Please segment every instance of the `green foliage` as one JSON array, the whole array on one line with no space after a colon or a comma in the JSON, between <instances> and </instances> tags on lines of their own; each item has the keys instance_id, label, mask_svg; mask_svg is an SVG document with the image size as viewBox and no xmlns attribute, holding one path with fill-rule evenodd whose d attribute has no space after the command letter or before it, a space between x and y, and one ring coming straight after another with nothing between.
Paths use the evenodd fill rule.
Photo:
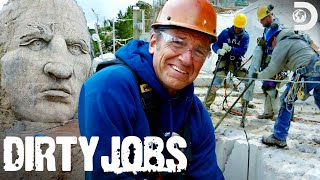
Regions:
<instances>
[{"instance_id":1,"label":"green foliage","mask_svg":"<svg viewBox=\"0 0 320 180\"><path fill-rule=\"evenodd\" d=\"M127 7L127 11L123 14L122 11L119 11L117 19L119 20L115 23L116 35L116 39L127 39L132 37L133 35L133 22L132 17L133 15L132 10L132 6L128 6L130 7ZM118 42L116 45L116 49L120 48L121 46Z\"/></svg>"}]
</instances>

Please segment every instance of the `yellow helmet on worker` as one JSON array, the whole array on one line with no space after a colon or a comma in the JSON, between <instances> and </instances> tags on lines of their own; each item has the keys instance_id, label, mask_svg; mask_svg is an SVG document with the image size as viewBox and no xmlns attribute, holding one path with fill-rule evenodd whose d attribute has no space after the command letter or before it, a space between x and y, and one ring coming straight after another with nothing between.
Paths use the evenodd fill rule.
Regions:
<instances>
[{"instance_id":1,"label":"yellow helmet on worker","mask_svg":"<svg viewBox=\"0 0 320 180\"><path fill-rule=\"evenodd\" d=\"M267 16L272 14L272 11L274 7L271 3L270 5L266 6L259 6L257 12L257 19L260 20L261 20Z\"/></svg>"},{"instance_id":2,"label":"yellow helmet on worker","mask_svg":"<svg viewBox=\"0 0 320 180\"><path fill-rule=\"evenodd\" d=\"M236 14L234 18L234 26L238 28L242 28L241 29L245 27L247 22L247 18L245 14L241 13L237 14Z\"/></svg>"},{"instance_id":3,"label":"yellow helmet on worker","mask_svg":"<svg viewBox=\"0 0 320 180\"><path fill-rule=\"evenodd\" d=\"M152 25L153 28L157 28L162 26L166 27L170 27L170 26L186 28L204 33L211 37L211 42L216 42L217 38L216 23L216 14L215 10L213 6L209 0L168 0L163 7L159 13L156 20ZM186 13L187 12L190 14L186 15Z\"/></svg>"}]
</instances>

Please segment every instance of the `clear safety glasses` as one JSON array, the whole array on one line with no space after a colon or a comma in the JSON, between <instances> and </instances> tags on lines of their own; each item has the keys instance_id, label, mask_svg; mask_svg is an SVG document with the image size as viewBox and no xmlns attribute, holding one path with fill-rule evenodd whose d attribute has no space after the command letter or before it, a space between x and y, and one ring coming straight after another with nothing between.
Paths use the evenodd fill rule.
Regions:
<instances>
[{"instance_id":1,"label":"clear safety glasses","mask_svg":"<svg viewBox=\"0 0 320 180\"><path fill-rule=\"evenodd\" d=\"M167 33L163 31L159 31L162 36L165 42L169 44L170 45L169 47L175 52L179 54L183 54L188 51L191 51L193 60L201 62L205 61L205 60L209 55L210 57L211 52L210 50L205 48L199 47L195 47L191 49L190 50L190 46L187 40L184 40Z\"/></svg>"}]
</instances>

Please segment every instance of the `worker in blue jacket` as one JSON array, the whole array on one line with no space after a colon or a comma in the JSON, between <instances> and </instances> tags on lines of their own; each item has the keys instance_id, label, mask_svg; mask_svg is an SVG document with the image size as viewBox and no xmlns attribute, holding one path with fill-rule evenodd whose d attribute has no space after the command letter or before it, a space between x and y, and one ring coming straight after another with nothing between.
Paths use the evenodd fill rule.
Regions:
<instances>
[{"instance_id":1,"label":"worker in blue jacket","mask_svg":"<svg viewBox=\"0 0 320 180\"><path fill-rule=\"evenodd\" d=\"M199 99L194 93L193 81L197 76L205 60L210 54L210 43L216 42L216 15L213 7L208 0L186 0L182 1L168 0L152 26L154 30L150 38L150 43L138 40L133 40L116 52L115 56L125 63L123 64L108 66L100 70L85 82L81 90L79 105L79 119L80 133L89 139L94 136L98 136L99 140L93 158L93 171L86 171L86 179L160 179L177 179L182 178L201 179L224 179L223 175L217 164L215 149L216 144L213 125L207 111ZM111 156L112 152L111 140L113 136L120 136L121 140L129 136L138 137L143 142L144 138L151 135L166 138L173 136L180 136L185 139L187 146L183 152L188 162L186 169L183 173L155 173L139 172L135 174L131 172L123 172L119 174L104 171L101 166L101 156ZM151 114L144 106L150 102L142 98L143 93L153 92L155 96L151 103L155 103L160 107ZM193 15L188 18L183 18L192 7ZM143 81L147 86L138 86L138 81ZM152 121L148 117L153 117Z\"/></svg>"},{"instance_id":2,"label":"worker in blue jacket","mask_svg":"<svg viewBox=\"0 0 320 180\"><path fill-rule=\"evenodd\" d=\"M216 95L218 89L221 88L223 80L229 72L233 73L236 77L245 77L247 72L246 69L242 68L241 67L242 58L245 54L247 50L249 42L249 35L244 29L246 25L247 19L246 15L240 13L235 15L234 21L234 25L232 27L225 29L220 33L218 37L218 41L212 45L212 50L218 54L218 59L216 68L214 73L216 73L209 88L204 102L207 109L209 110L212 103L214 102Z\"/></svg>"}]
</instances>

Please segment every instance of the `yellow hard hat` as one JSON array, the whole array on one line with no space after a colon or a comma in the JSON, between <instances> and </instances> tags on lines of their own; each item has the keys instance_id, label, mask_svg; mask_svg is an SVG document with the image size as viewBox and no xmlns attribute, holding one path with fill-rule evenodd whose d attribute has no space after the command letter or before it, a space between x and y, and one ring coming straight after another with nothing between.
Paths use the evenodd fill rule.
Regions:
<instances>
[{"instance_id":1,"label":"yellow hard hat","mask_svg":"<svg viewBox=\"0 0 320 180\"><path fill-rule=\"evenodd\" d=\"M243 28L245 27L247 22L247 18L245 14L241 13L237 14L236 13L234 20L234 26L238 28Z\"/></svg>"},{"instance_id":2,"label":"yellow hard hat","mask_svg":"<svg viewBox=\"0 0 320 180\"><path fill-rule=\"evenodd\" d=\"M259 6L257 12L257 19L260 20L261 20L267 16L271 14L272 14L272 9L273 11L274 6L270 4L271 5L265 6Z\"/></svg>"},{"instance_id":3,"label":"yellow hard hat","mask_svg":"<svg viewBox=\"0 0 320 180\"><path fill-rule=\"evenodd\" d=\"M215 10L213 6L209 0L168 0L165 4L161 11L160 11L156 20L152 25L153 29L159 26L174 26L181 27L194 30L210 35L212 38L212 42L215 42L217 40L216 23L216 14ZM186 13L187 12L190 14L186 15Z\"/></svg>"}]
</instances>

